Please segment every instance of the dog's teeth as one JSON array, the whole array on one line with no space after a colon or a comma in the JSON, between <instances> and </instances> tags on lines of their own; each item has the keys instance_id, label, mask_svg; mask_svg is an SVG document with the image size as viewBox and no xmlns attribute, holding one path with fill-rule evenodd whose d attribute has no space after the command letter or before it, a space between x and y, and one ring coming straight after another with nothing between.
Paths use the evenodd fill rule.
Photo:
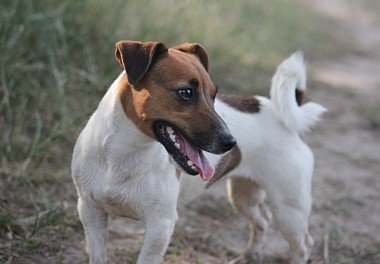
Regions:
<instances>
[{"instance_id":1,"label":"dog's teeth","mask_svg":"<svg viewBox=\"0 0 380 264\"><path fill-rule=\"evenodd\" d=\"M187 163L188 166L192 167L193 166L193 162L190 160L188 160Z\"/></svg>"},{"instance_id":2,"label":"dog's teeth","mask_svg":"<svg viewBox=\"0 0 380 264\"><path fill-rule=\"evenodd\" d=\"M174 131L172 127L168 126L166 128L166 132L169 134L174 134Z\"/></svg>"},{"instance_id":3,"label":"dog's teeth","mask_svg":"<svg viewBox=\"0 0 380 264\"><path fill-rule=\"evenodd\" d=\"M176 143L174 144L177 149L180 149L180 144L178 143Z\"/></svg>"},{"instance_id":4,"label":"dog's teeth","mask_svg":"<svg viewBox=\"0 0 380 264\"><path fill-rule=\"evenodd\" d=\"M196 170L196 168L193 164L193 166L191 166L191 169Z\"/></svg>"},{"instance_id":5,"label":"dog's teeth","mask_svg":"<svg viewBox=\"0 0 380 264\"><path fill-rule=\"evenodd\" d=\"M176 140L176 136L174 134L170 134L169 136L172 141L175 142Z\"/></svg>"}]
</instances>

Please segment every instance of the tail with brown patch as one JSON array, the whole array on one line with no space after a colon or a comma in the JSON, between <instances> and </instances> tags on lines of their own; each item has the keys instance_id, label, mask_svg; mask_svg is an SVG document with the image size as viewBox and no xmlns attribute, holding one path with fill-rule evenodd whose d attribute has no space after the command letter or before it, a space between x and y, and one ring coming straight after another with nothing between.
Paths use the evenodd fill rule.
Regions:
<instances>
[{"instance_id":1,"label":"tail with brown patch","mask_svg":"<svg viewBox=\"0 0 380 264\"><path fill-rule=\"evenodd\" d=\"M326 110L324 107L316 103L310 102L302 105L303 94L306 90L306 73L304 60L301 52L296 52L280 64L272 80L272 84L270 93L271 99L275 106L276 114L286 127L299 133L303 133L308 131L316 125L320 119L322 115Z\"/></svg>"}]
</instances>

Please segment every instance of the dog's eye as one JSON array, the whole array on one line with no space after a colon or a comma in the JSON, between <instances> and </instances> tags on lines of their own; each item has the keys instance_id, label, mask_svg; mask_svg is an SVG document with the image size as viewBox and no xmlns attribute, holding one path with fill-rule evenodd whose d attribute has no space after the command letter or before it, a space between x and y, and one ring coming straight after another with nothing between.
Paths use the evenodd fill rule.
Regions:
<instances>
[{"instance_id":1,"label":"dog's eye","mask_svg":"<svg viewBox=\"0 0 380 264\"><path fill-rule=\"evenodd\" d=\"M177 91L180 97L186 100L188 100L193 97L193 89L191 88L182 88L184 89L180 89Z\"/></svg>"}]
</instances>

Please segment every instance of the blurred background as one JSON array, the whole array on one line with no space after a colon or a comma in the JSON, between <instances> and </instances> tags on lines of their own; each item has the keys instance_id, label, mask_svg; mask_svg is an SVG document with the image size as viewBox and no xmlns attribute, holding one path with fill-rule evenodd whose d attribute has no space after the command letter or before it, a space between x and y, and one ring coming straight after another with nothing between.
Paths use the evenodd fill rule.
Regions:
<instances>
[{"instance_id":1,"label":"blurred background","mask_svg":"<svg viewBox=\"0 0 380 264\"><path fill-rule=\"evenodd\" d=\"M200 42L209 53L211 77L223 92L250 95L254 94L267 95L271 77L278 63L297 49L303 50L309 63L309 99L326 106L329 110L320 126L304 138L316 155L316 167L313 182L314 205L310 221L312 234L316 240L311 263L380 263L380 16L380 2L376 0L285 0L277 1L251 0L231 1L117 0L113 1L3 0L0 4L0 263L87 263L88 259L84 252L84 235L76 210L76 194L70 173L70 160L76 138L111 83L122 70L114 57L114 45L118 40L163 41L169 46L185 42ZM165 263L226 263L242 251L248 238L248 226L232 209L225 198L225 186L222 180L182 212L171 244L165 257ZM141 245L144 231L140 223L113 217L110 221L109 263L135 263ZM273 223L266 246L263 263L284 263L286 244Z\"/></svg>"}]
</instances>

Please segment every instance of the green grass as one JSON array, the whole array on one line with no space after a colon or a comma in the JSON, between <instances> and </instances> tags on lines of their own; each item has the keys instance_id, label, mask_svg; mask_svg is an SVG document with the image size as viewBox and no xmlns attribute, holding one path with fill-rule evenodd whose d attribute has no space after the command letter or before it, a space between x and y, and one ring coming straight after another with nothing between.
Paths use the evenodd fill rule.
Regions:
<instances>
[{"instance_id":1,"label":"green grass","mask_svg":"<svg viewBox=\"0 0 380 264\"><path fill-rule=\"evenodd\" d=\"M66 225L80 226L76 215L65 212L63 201L68 201L70 210L74 211L75 191L70 179L70 164L72 149L76 138L108 87L121 70L114 57L114 44L121 39L166 42L169 47L183 42L199 42L207 49L210 58L211 76L223 91L252 94L256 91L267 91L271 74L279 61L297 49L303 49L307 55L319 50L318 42L325 34L315 28L315 18L294 0L272 1L253 1L249 0L235 1L203 1L145 0L85 1L37 0L33 1L15 0L5 0L0 2L0 189L0 210L0 228L12 226L12 220L34 215L47 209L55 208L50 215L27 226L29 235L34 229L33 243L18 243L26 248L39 244L40 234L50 228Z\"/></svg>"},{"instance_id":2,"label":"green grass","mask_svg":"<svg viewBox=\"0 0 380 264\"><path fill-rule=\"evenodd\" d=\"M1 212L0 215L0 230L6 229L7 228L13 224L13 222L12 215L8 212Z\"/></svg>"}]
</instances>

